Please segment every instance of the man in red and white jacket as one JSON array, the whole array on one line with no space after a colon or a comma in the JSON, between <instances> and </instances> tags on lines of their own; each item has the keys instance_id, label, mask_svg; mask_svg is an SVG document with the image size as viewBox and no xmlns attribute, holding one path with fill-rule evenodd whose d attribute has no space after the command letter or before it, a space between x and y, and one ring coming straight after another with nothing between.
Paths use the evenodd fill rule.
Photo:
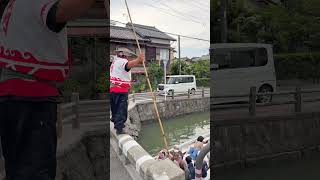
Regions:
<instances>
[{"instance_id":1,"label":"man in red and white jacket","mask_svg":"<svg viewBox=\"0 0 320 180\"><path fill-rule=\"evenodd\" d=\"M56 133L57 107L59 92L55 84L65 80L70 69L70 60L68 51L66 23L70 20L80 17L91 7L96 0L10 0L6 6L1 18L0 31L0 133L1 141L5 163L6 180L54 180L56 173L56 152L57 140Z\"/></svg>"},{"instance_id":2,"label":"man in red and white jacket","mask_svg":"<svg viewBox=\"0 0 320 180\"><path fill-rule=\"evenodd\" d=\"M127 132L124 131L125 123L127 119L128 107L128 92L131 86L131 68L132 68L142 63L145 59L144 54L140 54L136 59L136 55L133 52L126 48L119 48L116 50L117 56L113 61L110 67L110 101L111 107L112 117L111 121L114 122L114 127L116 130L117 134L122 134Z\"/></svg>"}]
</instances>

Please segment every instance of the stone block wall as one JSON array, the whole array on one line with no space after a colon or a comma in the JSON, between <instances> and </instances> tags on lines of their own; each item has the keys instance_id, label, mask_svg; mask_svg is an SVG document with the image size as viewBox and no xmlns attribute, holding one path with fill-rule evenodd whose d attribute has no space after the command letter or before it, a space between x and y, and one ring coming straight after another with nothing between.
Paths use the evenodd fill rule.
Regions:
<instances>
[{"instance_id":1,"label":"stone block wall","mask_svg":"<svg viewBox=\"0 0 320 180\"><path fill-rule=\"evenodd\" d=\"M159 111L160 117L165 119L170 118L176 117L182 115L198 112L202 112L209 111L210 107L210 98L193 98L191 99L182 99L184 100L179 99L169 100L161 102L158 102L157 105ZM138 118L141 123L149 122L147 121L153 121L157 119L154 110L154 106L152 102L148 102L146 103L140 103L135 105L129 112L130 117L136 121Z\"/></svg>"},{"instance_id":2,"label":"stone block wall","mask_svg":"<svg viewBox=\"0 0 320 180\"><path fill-rule=\"evenodd\" d=\"M231 167L246 167L258 164L272 161L283 160L298 159L304 157L310 156L310 153L318 151L320 143L320 113L301 113L284 116L261 117L232 120L213 121L213 129L212 129L214 140L221 142L223 148L214 154L213 162L217 169Z\"/></svg>"}]
</instances>

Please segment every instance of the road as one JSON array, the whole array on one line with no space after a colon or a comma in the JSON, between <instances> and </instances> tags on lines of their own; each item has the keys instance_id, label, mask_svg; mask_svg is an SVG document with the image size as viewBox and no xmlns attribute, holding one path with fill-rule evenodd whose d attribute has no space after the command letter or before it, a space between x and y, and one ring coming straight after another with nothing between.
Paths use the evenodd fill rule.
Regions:
<instances>
[{"instance_id":1,"label":"road","mask_svg":"<svg viewBox=\"0 0 320 180\"><path fill-rule=\"evenodd\" d=\"M147 92L148 93L135 93L135 99L136 103L138 103L151 102L152 100L151 94ZM170 99L173 97L169 96L165 97L164 95L156 95L157 101L164 101L166 97L166 99ZM198 90L195 95L190 95L190 98L201 98L202 96L201 90L203 89L198 89ZM174 98L177 99L184 99L188 98L187 94L176 94ZM205 97L209 97L210 95L210 88L205 88Z\"/></svg>"},{"instance_id":2,"label":"road","mask_svg":"<svg viewBox=\"0 0 320 180\"><path fill-rule=\"evenodd\" d=\"M243 107L223 109L216 109L212 111L212 116L213 120L225 120L230 119L243 118L248 117L249 113L249 109L247 103L237 103L236 105L245 106ZM295 110L294 104L284 104L286 105L261 106L256 108L256 116L272 116L289 114L294 112ZM320 101L316 102L302 102L302 112L314 112L320 110ZM277 95L279 96L274 96L272 102L279 102L294 101L294 95ZM320 100L320 93L310 93L302 95L302 100L311 100L316 98ZM278 86L278 92L290 91L295 90L295 86ZM309 84L301 86L303 90L308 89L320 89L320 85ZM219 105L214 105L217 107Z\"/></svg>"}]
</instances>

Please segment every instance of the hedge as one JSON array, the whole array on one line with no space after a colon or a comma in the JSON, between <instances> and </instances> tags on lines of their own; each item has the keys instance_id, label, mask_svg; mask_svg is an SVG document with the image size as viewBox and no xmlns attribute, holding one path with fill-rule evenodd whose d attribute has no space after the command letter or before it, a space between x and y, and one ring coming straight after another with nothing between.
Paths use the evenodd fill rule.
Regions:
<instances>
[{"instance_id":1,"label":"hedge","mask_svg":"<svg viewBox=\"0 0 320 180\"><path fill-rule=\"evenodd\" d=\"M200 87L209 87L210 85L210 78L197 78L196 81L197 86Z\"/></svg>"},{"instance_id":2,"label":"hedge","mask_svg":"<svg viewBox=\"0 0 320 180\"><path fill-rule=\"evenodd\" d=\"M281 80L286 79L319 79L320 77L320 53L318 52L316 53L305 53L285 54L275 55L274 58L274 62L276 71L277 79Z\"/></svg>"}]
</instances>

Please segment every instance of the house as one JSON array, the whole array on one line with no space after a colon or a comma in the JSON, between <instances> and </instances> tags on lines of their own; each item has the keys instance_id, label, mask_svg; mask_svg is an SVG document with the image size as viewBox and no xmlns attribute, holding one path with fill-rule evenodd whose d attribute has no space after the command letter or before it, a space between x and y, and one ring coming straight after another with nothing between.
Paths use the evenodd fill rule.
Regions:
<instances>
[{"instance_id":1,"label":"house","mask_svg":"<svg viewBox=\"0 0 320 180\"><path fill-rule=\"evenodd\" d=\"M139 43L141 47L142 52L145 53L146 61L146 66L150 63L158 63L163 66L163 61L164 59L168 60L167 67L167 71L170 67L170 64L173 58L173 48L171 48L171 42L177 40L170 36L155 27L142 25L138 24L134 24L135 29ZM119 47L126 47L134 52L138 54L139 52L136 42L134 33L133 32L131 24L127 23L125 27L115 26L110 26L110 54L114 54L114 51ZM137 67L131 70L134 73L144 73L143 67Z\"/></svg>"},{"instance_id":2,"label":"house","mask_svg":"<svg viewBox=\"0 0 320 180\"><path fill-rule=\"evenodd\" d=\"M107 18L108 13L106 11L105 7L104 0L96 0L96 2L90 10L84 15L76 20L72 21L67 24L68 37L96 37L105 38L105 40L108 36L108 28L107 30L108 24Z\"/></svg>"},{"instance_id":3,"label":"house","mask_svg":"<svg viewBox=\"0 0 320 180\"><path fill-rule=\"evenodd\" d=\"M78 79L90 79L96 82L98 76L102 71L106 71L107 64L106 59L108 51L106 51L107 47L106 43L109 37L109 32L108 30L109 24L107 20L108 18L108 14L105 7L105 0L97 0L91 9L84 15L82 17L67 23L67 31L69 43L68 42L69 47L72 52L73 62L73 67L71 73L71 77Z\"/></svg>"}]
</instances>

